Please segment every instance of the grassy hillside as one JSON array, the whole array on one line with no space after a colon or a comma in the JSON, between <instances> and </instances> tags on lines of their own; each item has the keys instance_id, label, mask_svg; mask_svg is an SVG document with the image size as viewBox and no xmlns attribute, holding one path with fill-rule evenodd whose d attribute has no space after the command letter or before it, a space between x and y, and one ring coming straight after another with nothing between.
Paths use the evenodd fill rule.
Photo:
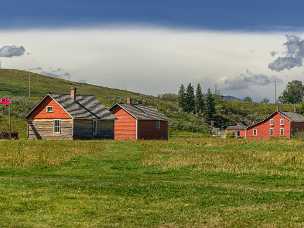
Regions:
<instances>
[{"instance_id":1,"label":"grassy hillside","mask_svg":"<svg viewBox=\"0 0 304 228\"><path fill-rule=\"evenodd\" d=\"M24 71L0 69L0 96L28 96L28 83L29 75L31 78L31 94L33 99L42 97L46 94L50 92L57 93L69 93L71 85L77 87L79 94L93 94L105 104L110 106L111 105L118 100L123 99L128 96L141 99L144 98L151 102L155 102L155 98L151 96L145 96L141 94L128 91L115 89L104 87L92 85L84 83L80 83L69 81L62 79L44 76L37 74Z\"/></svg>"},{"instance_id":2,"label":"grassy hillside","mask_svg":"<svg viewBox=\"0 0 304 228\"><path fill-rule=\"evenodd\" d=\"M192 137L194 138L176 138L166 142L128 142L94 141L55 142L41 141L0 141L0 196L0 227L179 227L302 227L304 223L304 202L303 183L304 143L300 141L288 141L252 142Z\"/></svg>"},{"instance_id":3,"label":"grassy hillside","mask_svg":"<svg viewBox=\"0 0 304 228\"><path fill-rule=\"evenodd\" d=\"M57 93L69 93L71 85L77 87L79 94L93 94L104 104L109 107L118 102L125 102L127 96L131 97L135 100L144 104L156 107L170 118L171 130L179 130L199 132L208 132L208 126L202 117L196 115L179 112L176 96L170 96L154 97L128 91L87 84L74 82L56 78L49 77L23 71L15 70L8 70L0 69L0 96L9 96L14 98L13 113L15 117L14 121L14 129L20 130L21 135L25 135L24 120L25 113L40 99L46 94L50 92ZM260 120L277 109L273 104L261 104L239 101L226 101L217 96L216 103L216 108L217 112L215 118L215 125L222 128L226 126L242 122L249 125L256 121ZM0 130L7 127L5 120L6 116L3 114L0 106ZM28 83L29 75L31 78L31 99L27 99L28 93ZM292 105L283 105L280 110L289 111L293 111Z\"/></svg>"},{"instance_id":4,"label":"grassy hillside","mask_svg":"<svg viewBox=\"0 0 304 228\"><path fill-rule=\"evenodd\" d=\"M184 118L182 122L178 120L181 118L176 113L178 110L176 101L161 99L157 97L132 92L128 91L110 88L82 83L74 82L56 78L44 76L28 72L16 70L10 70L0 69L0 97L7 96L14 98L13 113L15 117L12 129L20 131L21 136L25 136L24 119L25 115L37 101L50 92L57 93L69 93L71 86L77 87L79 94L93 94L104 104L108 107L111 107L114 103L121 102L125 102L127 97L131 97L136 102L140 102L147 105L156 107L168 116L171 120L170 122L172 127L182 124L186 126L186 128L197 129L207 131L207 126L195 116L187 114L183 114ZM0 107L0 130L7 129L7 111ZM28 95L29 75L31 78L31 99L28 99Z\"/></svg>"}]
</instances>

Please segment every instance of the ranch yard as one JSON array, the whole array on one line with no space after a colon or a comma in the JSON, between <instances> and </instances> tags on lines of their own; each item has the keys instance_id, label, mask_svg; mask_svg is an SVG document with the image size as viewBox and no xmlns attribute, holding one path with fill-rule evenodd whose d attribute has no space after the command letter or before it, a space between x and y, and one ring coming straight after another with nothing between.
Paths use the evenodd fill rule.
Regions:
<instances>
[{"instance_id":1,"label":"ranch yard","mask_svg":"<svg viewBox=\"0 0 304 228\"><path fill-rule=\"evenodd\" d=\"M224 227L262 226L267 227L304 226L304 141L296 140L277 140L265 142L249 142L242 140L209 138L196 136L187 137L175 136L167 142L157 141L124 142L104 141L0 141L0 227Z\"/></svg>"}]
</instances>

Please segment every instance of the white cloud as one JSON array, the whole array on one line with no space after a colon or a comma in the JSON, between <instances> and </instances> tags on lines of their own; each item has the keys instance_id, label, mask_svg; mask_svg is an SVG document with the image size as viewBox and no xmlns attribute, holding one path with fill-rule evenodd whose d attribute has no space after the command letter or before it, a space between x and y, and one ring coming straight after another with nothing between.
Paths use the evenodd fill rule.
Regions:
<instances>
[{"instance_id":1,"label":"white cloud","mask_svg":"<svg viewBox=\"0 0 304 228\"><path fill-rule=\"evenodd\" d=\"M248 70L244 73L241 73L238 77L222 79L221 80L219 85L221 85L223 90L225 91L242 90L246 90L253 87L258 87L267 86L275 83L275 82L279 84L283 82L284 81L276 76L270 76L263 74L254 74Z\"/></svg>"},{"instance_id":2,"label":"white cloud","mask_svg":"<svg viewBox=\"0 0 304 228\"><path fill-rule=\"evenodd\" d=\"M284 47L285 45L287 50L284 57L280 57L276 58L273 62L269 64L269 68L272 70L277 71L277 72L285 70L289 70L296 67L300 67L303 66L304 52L304 40L302 40L299 36L293 35L287 35L287 42L284 43Z\"/></svg>"},{"instance_id":3,"label":"white cloud","mask_svg":"<svg viewBox=\"0 0 304 228\"><path fill-rule=\"evenodd\" d=\"M285 38L284 34L276 33L259 33L225 32L190 30L182 30L147 27L128 27L123 28L117 27L99 27L87 29L78 28L71 29L0 31L0 43L22 43L32 55L3 62L3 67L26 69L40 65L44 69L60 67L71 74L71 79L76 81L85 80L89 83L94 83L106 86L137 91L149 94L157 94L165 92L176 92L180 83L195 82L203 83L203 88L212 87L221 80L229 78L234 79L247 69L265 75L271 75L271 71L268 67L268 63L272 61L273 57L269 53L280 48ZM258 98L269 97L273 94L266 85L262 88L251 88L243 91L235 90L229 92L230 94L243 97L248 95ZM300 68L289 72L288 76L279 72L276 76L285 81L295 78L299 78L302 73Z\"/></svg>"},{"instance_id":4,"label":"white cloud","mask_svg":"<svg viewBox=\"0 0 304 228\"><path fill-rule=\"evenodd\" d=\"M20 47L13 45L6 45L0 48L0 57L10 58L12 57L16 57L24 55L25 51L26 51L24 47L22 46L18 46Z\"/></svg>"}]
</instances>

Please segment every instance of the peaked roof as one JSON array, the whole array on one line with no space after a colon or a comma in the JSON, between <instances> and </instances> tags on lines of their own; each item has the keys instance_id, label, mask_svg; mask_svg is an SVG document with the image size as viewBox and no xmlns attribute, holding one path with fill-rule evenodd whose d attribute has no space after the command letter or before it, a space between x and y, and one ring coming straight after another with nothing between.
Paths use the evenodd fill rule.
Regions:
<instances>
[{"instance_id":1,"label":"peaked roof","mask_svg":"<svg viewBox=\"0 0 304 228\"><path fill-rule=\"evenodd\" d=\"M117 107L117 106L122 108L123 109L135 118L139 120L155 120L168 121L168 119L165 115L161 113L156 109L154 108L141 105L129 104L116 104L109 110L112 111Z\"/></svg>"},{"instance_id":2,"label":"peaked roof","mask_svg":"<svg viewBox=\"0 0 304 228\"><path fill-rule=\"evenodd\" d=\"M280 112L287 117L289 119L294 122L304 122L304 116L300 114L292 112Z\"/></svg>"},{"instance_id":3,"label":"peaked roof","mask_svg":"<svg viewBox=\"0 0 304 228\"><path fill-rule=\"evenodd\" d=\"M74 118L97 119L110 120L115 119L115 116L109 111L99 102L95 96L91 95L77 95L75 100L71 98L72 97L68 94L48 94L38 105L33 108L31 112L27 115L27 119L31 114L43 101L45 98L49 97L53 99L60 105Z\"/></svg>"},{"instance_id":4,"label":"peaked roof","mask_svg":"<svg viewBox=\"0 0 304 228\"><path fill-rule=\"evenodd\" d=\"M280 114L284 116L290 120L290 121L299 123L300 122L304 122L304 116L300 114L293 112L285 112L277 111L273 113L261 121L258 122L248 127L247 129L249 129L258 125L261 123L262 123L268 120L274 116L274 115L279 114Z\"/></svg>"},{"instance_id":5,"label":"peaked roof","mask_svg":"<svg viewBox=\"0 0 304 228\"><path fill-rule=\"evenodd\" d=\"M229 126L225 129L228 130L244 130L248 127L241 123L238 124L233 126Z\"/></svg>"}]
</instances>

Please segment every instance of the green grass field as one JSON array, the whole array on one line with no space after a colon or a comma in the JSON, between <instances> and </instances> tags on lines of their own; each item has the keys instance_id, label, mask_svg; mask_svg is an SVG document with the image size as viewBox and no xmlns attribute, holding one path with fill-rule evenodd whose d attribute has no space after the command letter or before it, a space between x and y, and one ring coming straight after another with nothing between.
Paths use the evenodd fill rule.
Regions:
<instances>
[{"instance_id":1,"label":"green grass field","mask_svg":"<svg viewBox=\"0 0 304 228\"><path fill-rule=\"evenodd\" d=\"M151 141L139 142L91 141L0 141L0 227L124 227L216 227L231 226L235 227L260 226L304 226L304 220L304 141L288 141L252 142L206 138L194 136L186 138L176 137L166 142Z\"/></svg>"}]
</instances>

